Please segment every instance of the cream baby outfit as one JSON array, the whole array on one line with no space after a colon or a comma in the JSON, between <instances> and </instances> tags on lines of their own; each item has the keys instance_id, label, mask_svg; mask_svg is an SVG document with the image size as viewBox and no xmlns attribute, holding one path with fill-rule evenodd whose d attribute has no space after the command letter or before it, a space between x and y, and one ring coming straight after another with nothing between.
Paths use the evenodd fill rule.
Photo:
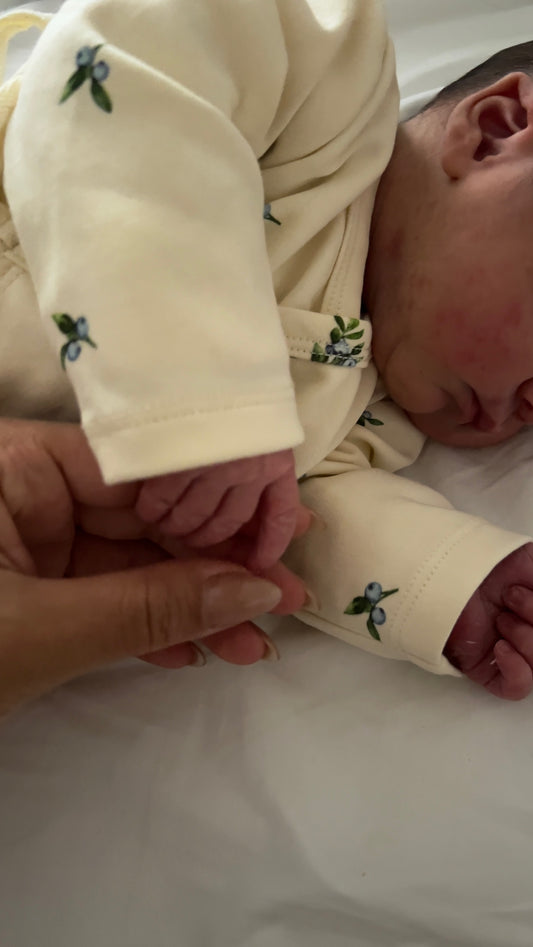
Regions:
<instances>
[{"instance_id":1,"label":"cream baby outfit","mask_svg":"<svg viewBox=\"0 0 533 947\"><path fill-rule=\"evenodd\" d=\"M67 375L75 390L85 431L107 481L123 481L294 447L302 497L327 523L294 544L286 559L316 593L321 608L300 615L308 623L382 656L410 660L435 673L455 673L441 652L462 607L495 564L528 539L454 510L440 494L393 475L416 458L424 439L382 392L371 357L371 325L360 309L370 221L378 181L390 158L399 114L394 58L380 3L369 0L68 0L46 29L25 70L6 135L4 186L24 255L20 254L21 273L27 264L51 349L33 356L26 370L37 378L53 352L57 386ZM12 339L17 358L23 339Z\"/></svg>"}]
</instances>

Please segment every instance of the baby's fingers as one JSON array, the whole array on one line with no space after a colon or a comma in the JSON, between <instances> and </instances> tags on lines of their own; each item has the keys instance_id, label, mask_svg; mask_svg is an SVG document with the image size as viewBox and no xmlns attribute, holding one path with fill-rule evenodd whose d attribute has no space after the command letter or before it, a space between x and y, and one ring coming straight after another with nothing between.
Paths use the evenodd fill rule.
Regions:
<instances>
[{"instance_id":1,"label":"baby's fingers","mask_svg":"<svg viewBox=\"0 0 533 947\"><path fill-rule=\"evenodd\" d=\"M513 585L506 590L503 596L504 604L517 616L525 623L533 626L533 591L522 585ZM501 616L501 620L507 617L512 618L512 616L506 616L505 614Z\"/></svg>"},{"instance_id":2,"label":"baby's fingers","mask_svg":"<svg viewBox=\"0 0 533 947\"><path fill-rule=\"evenodd\" d=\"M249 561L249 568L253 570L262 571L272 566L282 557L293 537L296 528L300 507L298 487L294 472L290 470L276 481L266 488L261 499L259 527L255 549Z\"/></svg>"},{"instance_id":3,"label":"baby's fingers","mask_svg":"<svg viewBox=\"0 0 533 947\"><path fill-rule=\"evenodd\" d=\"M228 490L215 512L209 520L187 537L187 544L194 548L203 548L216 545L236 535L242 526L251 519L255 512L260 498L260 489L254 484L240 486Z\"/></svg>"},{"instance_id":4,"label":"baby's fingers","mask_svg":"<svg viewBox=\"0 0 533 947\"><path fill-rule=\"evenodd\" d=\"M502 613L497 619L496 623L497 629L502 638L516 651L520 654L527 663L533 668L533 627L526 621L524 621L514 615L507 613Z\"/></svg>"},{"instance_id":5,"label":"baby's fingers","mask_svg":"<svg viewBox=\"0 0 533 947\"><path fill-rule=\"evenodd\" d=\"M184 494L197 475L196 471L192 470L177 474L171 474L148 479L142 485L136 502L136 513L144 523L158 523L171 511Z\"/></svg>"},{"instance_id":6,"label":"baby's fingers","mask_svg":"<svg viewBox=\"0 0 533 947\"><path fill-rule=\"evenodd\" d=\"M500 698L513 701L521 700L528 696L533 686L533 673L527 661L505 640L499 640L494 647L494 658L498 672L491 682L485 685L489 692Z\"/></svg>"}]
</instances>

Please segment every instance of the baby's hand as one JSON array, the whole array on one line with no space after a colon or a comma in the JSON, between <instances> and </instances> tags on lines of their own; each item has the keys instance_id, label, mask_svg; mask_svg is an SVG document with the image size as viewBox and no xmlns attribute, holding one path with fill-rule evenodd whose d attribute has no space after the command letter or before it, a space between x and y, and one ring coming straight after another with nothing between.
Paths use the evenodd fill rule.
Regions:
<instances>
[{"instance_id":1,"label":"baby's hand","mask_svg":"<svg viewBox=\"0 0 533 947\"><path fill-rule=\"evenodd\" d=\"M294 533L299 506L299 497L292 449L280 452L242 459L149 479L142 485L137 502L136 512L144 522L158 525L166 534L183 539L187 545L197 548L214 546L236 535L242 527L255 517L255 547L248 564L251 569L262 571L274 565L284 553Z\"/></svg>"},{"instance_id":2,"label":"baby's hand","mask_svg":"<svg viewBox=\"0 0 533 947\"><path fill-rule=\"evenodd\" d=\"M480 684L493 694L504 699L519 700L530 694L533 683L533 543L528 543L505 558L494 568L469 601L455 625L444 651L450 662L472 680Z\"/></svg>"}]
</instances>

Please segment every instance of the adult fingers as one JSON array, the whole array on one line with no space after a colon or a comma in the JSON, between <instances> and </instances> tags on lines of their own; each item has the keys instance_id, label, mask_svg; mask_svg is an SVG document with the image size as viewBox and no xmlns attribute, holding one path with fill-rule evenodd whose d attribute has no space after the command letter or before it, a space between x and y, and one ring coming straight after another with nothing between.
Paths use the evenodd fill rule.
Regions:
<instances>
[{"instance_id":1,"label":"adult fingers","mask_svg":"<svg viewBox=\"0 0 533 947\"><path fill-rule=\"evenodd\" d=\"M70 560L65 575L69 578L79 578L99 575L111 572L115 572L152 565L169 559L169 555L157 545L147 540L129 541L112 541L100 537L78 533L71 551Z\"/></svg>"},{"instance_id":2,"label":"adult fingers","mask_svg":"<svg viewBox=\"0 0 533 947\"><path fill-rule=\"evenodd\" d=\"M202 639L202 644L221 660L235 665L248 666L262 660L278 660L279 654L270 637L250 622L244 622L233 628L222 631ZM186 645L175 645L161 651L142 656L143 660L161 667L176 669L192 664L199 666L205 665L206 659L203 650L191 642Z\"/></svg>"},{"instance_id":3,"label":"adult fingers","mask_svg":"<svg viewBox=\"0 0 533 947\"><path fill-rule=\"evenodd\" d=\"M133 482L124 484L106 485L103 480L95 457L81 428L75 424L10 420L0 422L8 437L11 427L12 436L17 442L24 443L29 440L48 453L60 468L74 500L83 505L98 507L108 506L112 507L131 506L134 502L139 490L139 483Z\"/></svg>"},{"instance_id":4,"label":"adult fingers","mask_svg":"<svg viewBox=\"0 0 533 947\"><path fill-rule=\"evenodd\" d=\"M108 541L101 538L81 534L75 544L68 574L77 577L94 575L152 564L169 559L167 554L156 545L148 541L126 542ZM268 637L250 621L239 625L237 629L229 629L203 639L203 643L221 659L236 665L248 665L267 658L273 652ZM189 665L202 666L205 662L204 652L191 642L171 646L141 657L146 662L165 668L178 669ZM298 589L290 593L294 601L299 601Z\"/></svg>"},{"instance_id":5,"label":"adult fingers","mask_svg":"<svg viewBox=\"0 0 533 947\"><path fill-rule=\"evenodd\" d=\"M166 562L144 568L78 579L47 580L31 578L13 573L0 573L0 694L7 705L45 691L92 668L131 656L138 656L211 635L227 627L234 627L275 607L282 594L276 586L228 563L205 560L192 560L181 562Z\"/></svg>"},{"instance_id":6,"label":"adult fingers","mask_svg":"<svg viewBox=\"0 0 533 947\"><path fill-rule=\"evenodd\" d=\"M267 579L276 584L281 592L281 598L277 606L271 609L273 613L286 615L300 610L308 601L309 593L301 579L287 568L282 562L278 562L269 568L261 572L262 577ZM245 537L239 536L203 551L204 554L216 559L223 559L236 564L245 566L248 562L252 546L251 541ZM161 539L162 548L166 549L171 555L181 558L190 556L190 551L186 551L174 541L166 543Z\"/></svg>"},{"instance_id":7,"label":"adult fingers","mask_svg":"<svg viewBox=\"0 0 533 947\"><path fill-rule=\"evenodd\" d=\"M274 661L279 660L279 653L271 638L265 633L248 621L235 627L218 633L203 639L202 644L207 646L211 652L221 659L227 662L244 666L254 664L261 660Z\"/></svg>"}]
</instances>

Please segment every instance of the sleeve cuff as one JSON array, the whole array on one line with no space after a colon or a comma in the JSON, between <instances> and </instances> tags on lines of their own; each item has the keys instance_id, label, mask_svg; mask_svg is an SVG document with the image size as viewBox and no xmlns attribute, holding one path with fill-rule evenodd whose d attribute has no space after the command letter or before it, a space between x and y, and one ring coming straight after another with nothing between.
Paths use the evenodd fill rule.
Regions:
<instances>
[{"instance_id":1,"label":"sleeve cuff","mask_svg":"<svg viewBox=\"0 0 533 947\"><path fill-rule=\"evenodd\" d=\"M169 473L292 448L303 441L303 432L298 418L292 388L285 397L273 403L245 405L211 413L193 412L185 416L159 416L121 424L108 420L95 419L84 425L85 433L98 462L105 482L111 484L158 476Z\"/></svg>"},{"instance_id":2,"label":"sleeve cuff","mask_svg":"<svg viewBox=\"0 0 533 947\"><path fill-rule=\"evenodd\" d=\"M468 601L493 568L504 558L518 548L530 541L530 537L508 532L477 518L469 518L469 522L445 540L423 564L412 580L413 594L405 596L395 616L391 632L391 639L406 659L433 673L460 675L442 653L454 625Z\"/></svg>"}]
</instances>

